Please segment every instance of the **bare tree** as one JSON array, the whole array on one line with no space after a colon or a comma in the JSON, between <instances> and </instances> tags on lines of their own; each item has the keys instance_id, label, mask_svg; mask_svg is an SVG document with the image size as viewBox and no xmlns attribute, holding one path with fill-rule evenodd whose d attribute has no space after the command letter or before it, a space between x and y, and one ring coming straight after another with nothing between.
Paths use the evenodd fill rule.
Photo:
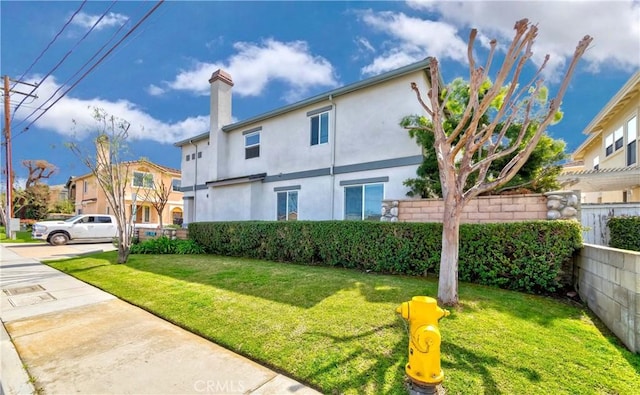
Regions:
<instances>
[{"instance_id":1,"label":"bare tree","mask_svg":"<svg viewBox=\"0 0 640 395\"><path fill-rule=\"evenodd\" d=\"M124 161L123 157L127 151L127 141L130 124L127 120L120 119L108 114L103 109L94 109L93 116L97 124L97 136L95 140L95 154L83 149L77 144L73 143L67 144L70 149L90 170L95 177L100 188L104 192L108 204L117 221L118 233L118 263L126 263L128 258L133 238L134 229L132 209L127 216L126 203L127 199L126 195L130 181L130 162Z\"/></svg>"},{"instance_id":2,"label":"bare tree","mask_svg":"<svg viewBox=\"0 0 640 395\"><path fill-rule=\"evenodd\" d=\"M533 54L532 47L538 32L537 26L531 25L526 18L515 23L515 35L507 50L503 61L491 86L486 90L486 85L497 42L492 39L485 67L477 66L473 53L474 44L477 33L475 29L471 30L468 45L469 77L469 101L456 122L457 126L447 134L445 125L451 115L447 108L449 90L439 84L440 73L438 61L432 58L430 66L431 88L428 93L429 105L423 101L420 91L415 83L411 85L419 102L431 119L428 129L414 117L415 123L405 122L404 126L411 129L423 128L434 133L435 139L434 145L438 162L444 206L442 246L438 292L438 298L443 304L454 305L458 303L458 261L460 217L464 206L472 199L480 194L500 187L513 178L529 157L549 124L553 122L559 111L559 107L578 62L593 39L587 35L579 42L556 95L552 100L546 100L546 91L541 74L549 58L548 54L529 83L519 83L524 67ZM499 172L489 174L489 168L494 160L514 155ZM515 122L522 126L516 139L506 139L506 132ZM496 107L488 123L481 120L492 106ZM471 187L465 186L471 175L476 179ZM533 135L525 136L530 127L534 128Z\"/></svg>"},{"instance_id":3,"label":"bare tree","mask_svg":"<svg viewBox=\"0 0 640 395\"><path fill-rule=\"evenodd\" d=\"M163 227L163 220L162 215L168 201L169 197L171 193L171 187L164 183L165 182L161 179L158 181L153 180L153 187L147 190L143 200L147 202L153 206L156 211L158 215L159 221L159 226L162 231Z\"/></svg>"},{"instance_id":4,"label":"bare tree","mask_svg":"<svg viewBox=\"0 0 640 395\"><path fill-rule=\"evenodd\" d=\"M26 167L28 171L28 174L25 186L25 190L31 186L37 183L41 182L42 179L47 179L57 172L57 167L45 160L22 160L22 165Z\"/></svg>"}]
</instances>

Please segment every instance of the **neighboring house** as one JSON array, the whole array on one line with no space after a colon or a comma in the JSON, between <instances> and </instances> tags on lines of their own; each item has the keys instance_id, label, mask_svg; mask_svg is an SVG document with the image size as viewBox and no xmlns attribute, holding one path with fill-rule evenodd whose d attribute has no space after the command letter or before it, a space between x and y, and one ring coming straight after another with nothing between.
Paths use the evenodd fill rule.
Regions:
<instances>
[{"instance_id":1,"label":"neighboring house","mask_svg":"<svg viewBox=\"0 0 640 395\"><path fill-rule=\"evenodd\" d=\"M65 184L61 184L57 185L49 185L49 209L50 211L54 208L57 203L65 201L69 198L69 192Z\"/></svg>"},{"instance_id":2,"label":"neighboring house","mask_svg":"<svg viewBox=\"0 0 640 395\"><path fill-rule=\"evenodd\" d=\"M420 147L399 124L404 115L425 114L409 84L415 82L426 98L430 77L429 58L420 62L312 97L236 123L232 123L232 78L222 70L215 71L211 78L211 100L210 131L176 143L182 153L182 190L184 194L185 222L241 220L328 220L332 219L379 220L381 213L381 200L386 199L404 198L408 190L402 182L416 176L416 169L423 159Z\"/></svg>"},{"instance_id":3,"label":"neighboring house","mask_svg":"<svg viewBox=\"0 0 640 395\"><path fill-rule=\"evenodd\" d=\"M565 189L581 190L582 194L582 203L640 202L640 145L639 141L640 119L640 72L638 70L596 116L582 132L589 137L572 153L572 161L564 166L563 174L559 178Z\"/></svg>"},{"instance_id":4,"label":"neighboring house","mask_svg":"<svg viewBox=\"0 0 640 395\"><path fill-rule=\"evenodd\" d=\"M183 208L183 194L180 190L180 171L156 164L144 159L130 161L120 164L128 167L129 175L129 185L126 190L126 198L127 216L133 211L135 215L134 222L137 226L150 227L159 227L159 218L156 210L151 203L155 200L152 190L153 186L162 183L172 190L162 214L163 225L174 224L182 224ZM113 214L108 204L104 193L99 186L93 172L77 177L71 177L66 185L69 191L69 197L75 204L75 214Z\"/></svg>"}]
</instances>

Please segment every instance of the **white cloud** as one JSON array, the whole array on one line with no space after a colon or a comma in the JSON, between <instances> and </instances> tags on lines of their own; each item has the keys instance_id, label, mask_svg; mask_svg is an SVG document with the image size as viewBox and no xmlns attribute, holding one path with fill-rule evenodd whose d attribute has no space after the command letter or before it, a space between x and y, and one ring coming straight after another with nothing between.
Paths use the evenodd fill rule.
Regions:
<instances>
[{"instance_id":1,"label":"white cloud","mask_svg":"<svg viewBox=\"0 0 640 395\"><path fill-rule=\"evenodd\" d=\"M355 41L358 46L363 49L369 52L375 53L376 51L375 49L370 42L366 38L362 37L357 37Z\"/></svg>"},{"instance_id":2,"label":"white cloud","mask_svg":"<svg viewBox=\"0 0 640 395\"><path fill-rule=\"evenodd\" d=\"M126 22L129 18L125 15L111 12L106 15L103 18L94 30L98 30L114 26L119 26ZM72 21L72 24L75 25L86 28L91 28L96 22L99 19L100 15L92 15L81 12L76 15Z\"/></svg>"},{"instance_id":3,"label":"white cloud","mask_svg":"<svg viewBox=\"0 0 640 395\"><path fill-rule=\"evenodd\" d=\"M81 99L67 95L61 99L36 122L35 126L41 129L52 130L60 135L81 140L95 131L96 123L92 116L92 108L102 108L109 114L128 121L132 124L129 133L131 140L150 140L162 143L172 143L209 130L209 115L190 117L180 121L168 123L159 120L144 112L135 104L127 100L109 101L101 98ZM59 86L53 77L49 77L38 88L36 92L39 98L29 105L29 109L21 107L15 114L15 122L19 128L27 125L19 123L32 112L32 108L39 106L56 91ZM32 80L40 80L42 76L33 76ZM52 104L53 100L44 106ZM60 96L59 92L54 99Z\"/></svg>"},{"instance_id":4,"label":"white cloud","mask_svg":"<svg viewBox=\"0 0 640 395\"><path fill-rule=\"evenodd\" d=\"M556 73L562 69L572 56L578 42L586 33L595 39L583 58L590 70L596 71L603 67L630 70L640 68L640 2L627 0L625 1L567 1L549 2L527 1L488 1L476 2L408 1L411 8L439 13L444 21L465 28L476 27L483 35L494 37L506 46L513 36L513 26L516 21L525 18L539 27L539 34L534 47L534 60L538 65L547 52L551 57L547 73L557 77Z\"/></svg>"},{"instance_id":5,"label":"white cloud","mask_svg":"<svg viewBox=\"0 0 640 395\"><path fill-rule=\"evenodd\" d=\"M160 87L153 84L152 84L147 88L147 92L149 95L156 96L160 96L164 94L166 90L165 89Z\"/></svg>"},{"instance_id":6,"label":"white cloud","mask_svg":"<svg viewBox=\"0 0 640 395\"><path fill-rule=\"evenodd\" d=\"M329 61L322 57L311 55L307 43L303 41L285 42L268 39L260 44L241 42L235 43L234 47L237 52L225 62L210 63L202 62L195 62L192 67L179 73L173 81L165 83L169 89L190 91L199 95L209 95L209 81L212 73L218 69L223 69L231 75L234 82L234 93L243 96L258 96L265 90L269 82L277 81L285 84L288 88L285 94L285 98L290 101L304 97L310 88L318 86L333 87L337 85L334 68Z\"/></svg>"},{"instance_id":7,"label":"white cloud","mask_svg":"<svg viewBox=\"0 0 640 395\"><path fill-rule=\"evenodd\" d=\"M364 23L378 31L388 34L392 39L384 45L390 48L381 55L375 58L372 63L362 69L363 74L375 74L389 70L423 59L428 56L459 61L466 59L466 44L458 35L458 31L453 25L438 21L427 20L409 16L403 13L387 12L375 12L368 10L360 13L360 17Z\"/></svg>"}]
</instances>

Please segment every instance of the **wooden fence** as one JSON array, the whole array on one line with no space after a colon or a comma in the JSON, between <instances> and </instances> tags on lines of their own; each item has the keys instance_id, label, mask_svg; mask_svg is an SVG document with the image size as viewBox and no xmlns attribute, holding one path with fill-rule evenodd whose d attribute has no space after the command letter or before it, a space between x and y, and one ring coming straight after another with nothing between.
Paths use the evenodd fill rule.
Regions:
<instances>
[{"instance_id":1,"label":"wooden fence","mask_svg":"<svg viewBox=\"0 0 640 395\"><path fill-rule=\"evenodd\" d=\"M584 229L583 234L584 243L597 245L608 246L610 238L609 231L607 224L608 219L613 217L628 216L640 216L640 203L608 203L604 204L581 204L581 223Z\"/></svg>"}]
</instances>

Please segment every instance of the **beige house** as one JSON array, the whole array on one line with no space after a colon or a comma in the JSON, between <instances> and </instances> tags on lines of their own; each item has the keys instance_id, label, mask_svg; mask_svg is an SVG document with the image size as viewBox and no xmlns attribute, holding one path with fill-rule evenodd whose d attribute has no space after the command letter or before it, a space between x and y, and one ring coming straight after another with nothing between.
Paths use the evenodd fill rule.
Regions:
<instances>
[{"instance_id":1,"label":"beige house","mask_svg":"<svg viewBox=\"0 0 640 395\"><path fill-rule=\"evenodd\" d=\"M565 190L581 190L583 203L640 202L640 168L639 164L640 152L639 132L640 128L640 71L637 71L626 83L588 125L583 132L588 138L572 153L572 162L565 165L563 173L559 178Z\"/></svg>"},{"instance_id":2,"label":"beige house","mask_svg":"<svg viewBox=\"0 0 640 395\"><path fill-rule=\"evenodd\" d=\"M121 166L127 166L129 184L125 194L126 198L127 216L133 212L135 215L134 220L135 226L155 228L159 226L160 218L152 203L158 200L153 192L155 188L162 184L171 190L162 214L162 222L163 226L170 224L182 224L183 210L183 194L180 190L180 182L181 174L179 170L170 168L153 163L145 159L134 161L123 162ZM80 214L113 214L107 202L106 196L99 186L96 177L91 173L76 177L71 177L67 183L67 187L69 191L69 197L75 204L75 213Z\"/></svg>"}]
</instances>

